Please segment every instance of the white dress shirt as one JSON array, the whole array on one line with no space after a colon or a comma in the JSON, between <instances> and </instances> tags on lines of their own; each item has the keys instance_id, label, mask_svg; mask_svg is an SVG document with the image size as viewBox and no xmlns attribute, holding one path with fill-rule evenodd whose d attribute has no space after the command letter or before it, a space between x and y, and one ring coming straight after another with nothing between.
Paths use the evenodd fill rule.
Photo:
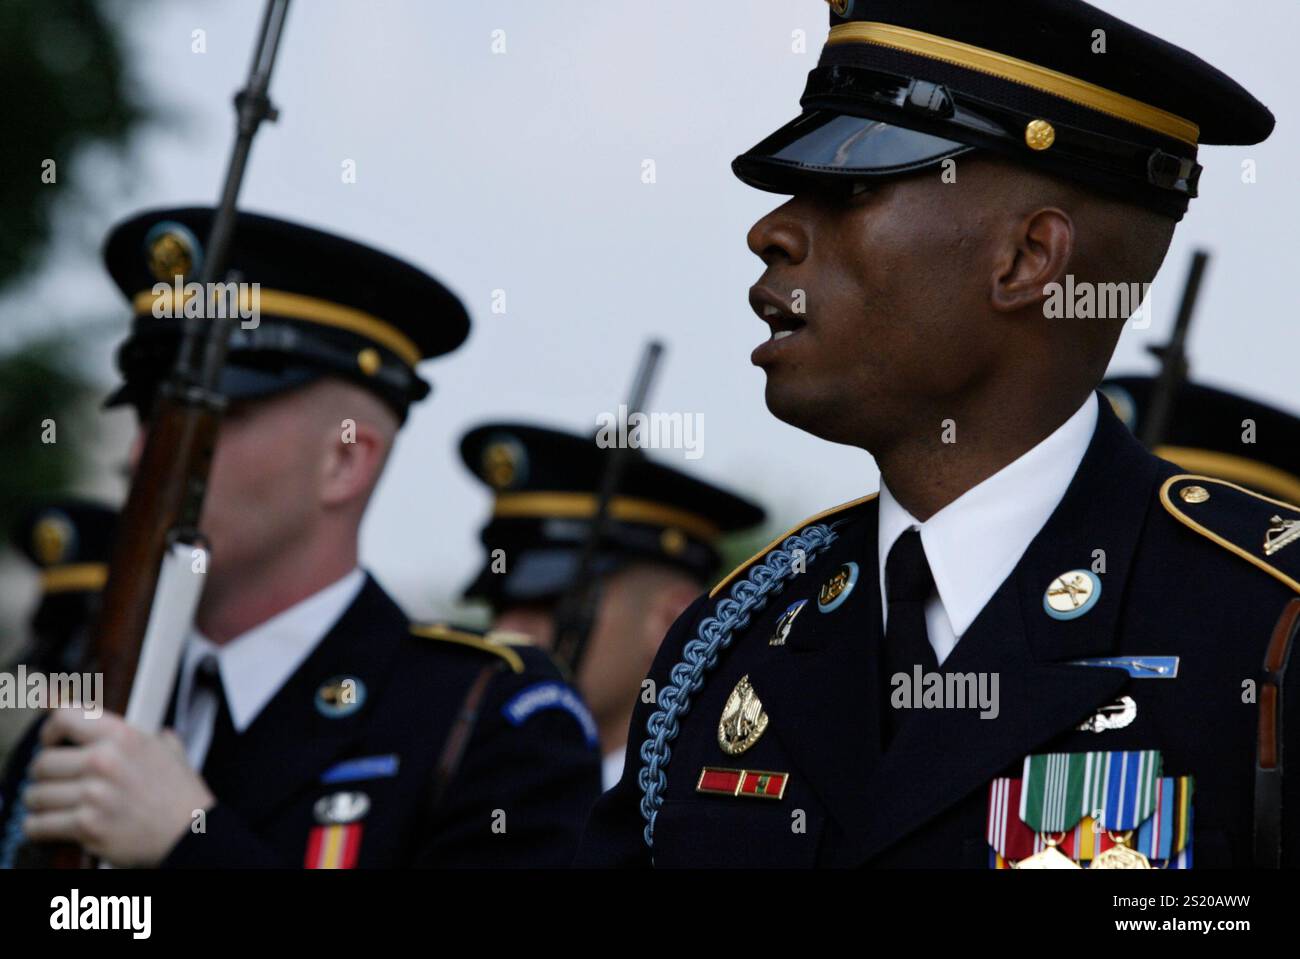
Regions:
<instances>
[{"instance_id":1,"label":"white dress shirt","mask_svg":"<svg viewBox=\"0 0 1300 959\"><path fill-rule=\"evenodd\" d=\"M602 791L607 791L617 784L623 775L625 752L625 748L609 752L603 756L601 765L602 785Z\"/></svg>"},{"instance_id":2,"label":"white dress shirt","mask_svg":"<svg viewBox=\"0 0 1300 959\"><path fill-rule=\"evenodd\" d=\"M887 620L885 569L889 551L899 536L909 529L918 529L936 588L926 606L927 633L941 665L978 615L1012 571L1062 499L1081 462L1094 432L1099 414L1095 392L1064 424L1033 448L944 507L923 523L916 520L891 494L882 476L879 497L878 548L882 613Z\"/></svg>"},{"instance_id":3,"label":"white dress shirt","mask_svg":"<svg viewBox=\"0 0 1300 959\"><path fill-rule=\"evenodd\" d=\"M178 686L175 730L184 743L191 768L201 769L212 738L218 704L214 695L202 688L195 690L194 677L199 663L209 656L215 658L235 731L243 732L343 615L362 589L366 576L356 567L344 577L221 646L213 643L196 630L191 630L182 659Z\"/></svg>"}]
</instances>

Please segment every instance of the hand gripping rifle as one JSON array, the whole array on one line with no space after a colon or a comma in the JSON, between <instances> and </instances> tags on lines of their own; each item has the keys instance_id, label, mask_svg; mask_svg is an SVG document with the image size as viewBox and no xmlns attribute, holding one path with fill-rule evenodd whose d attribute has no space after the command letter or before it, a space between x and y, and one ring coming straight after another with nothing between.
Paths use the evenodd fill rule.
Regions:
<instances>
[{"instance_id":1,"label":"hand gripping rifle","mask_svg":"<svg viewBox=\"0 0 1300 959\"><path fill-rule=\"evenodd\" d=\"M609 457L601 481L595 510L572 577L557 606L556 655L575 677L594 623L601 591L593 575L601 544L608 527L611 502L617 493L628 462L638 452L625 445L617 445ZM640 411L645 404L663 347L659 341L651 341L645 348L626 408L628 416Z\"/></svg>"},{"instance_id":2,"label":"hand gripping rifle","mask_svg":"<svg viewBox=\"0 0 1300 959\"><path fill-rule=\"evenodd\" d=\"M267 0L246 87L235 96L237 131L218 206L208 237L199 281L205 297L205 316L186 319L174 369L159 388L144 446L119 523L101 610L92 635L99 670L103 673L103 709L122 714L136 727L155 732L162 725L184 642L198 602L203 577L195 572L198 551L206 552L198 526L218 431L226 403L218 386L238 311L214 310L209 285L224 280L237 214L236 205L254 137L262 121L278 116L267 95L290 0ZM53 866L72 867L88 864L79 848L59 845L52 850Z\"/></svg>"}]
</instances>

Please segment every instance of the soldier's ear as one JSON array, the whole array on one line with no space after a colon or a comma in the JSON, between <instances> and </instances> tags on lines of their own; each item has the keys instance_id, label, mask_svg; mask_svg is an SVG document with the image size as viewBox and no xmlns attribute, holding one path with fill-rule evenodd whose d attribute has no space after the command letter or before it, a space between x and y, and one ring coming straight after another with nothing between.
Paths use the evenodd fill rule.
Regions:
<instances>
[{"instance_id":1,"label":"soldier's ear","mask_svg":"<svg viewBox=\"0 0 1300 959\"><path fill-rule=\"evenodd\" d=\"M1058 207L1040 208L1010 225L1004 239L996 249L990 281L990 303L997 312L1013 313L1028 309L1039 309L1050 294L1049 284L1064 283L1075 248L1075 226L1070 216Z\"/></svg>"},{"instance_id":2,"label":"soldier's ear","mask_svg":"<svg viewBox=\"0 0 1300 959\"><path fill-rule=\"evenodd\" d=\"M326 443L320 476L320 499L323 506L335 507L358 501L364 505L378 480L386 459L389 443L384 431L368 420L359 417L355 420L348 418L341 421L336 435L330 435Z\"/></svg>"}]
</instances>

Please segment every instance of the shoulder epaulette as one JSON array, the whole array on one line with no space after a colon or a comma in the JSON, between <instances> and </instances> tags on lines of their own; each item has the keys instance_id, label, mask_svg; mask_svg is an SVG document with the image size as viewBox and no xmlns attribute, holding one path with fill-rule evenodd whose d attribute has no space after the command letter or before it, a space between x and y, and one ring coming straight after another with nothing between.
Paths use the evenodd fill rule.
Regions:
<instances>
[{"instance_id":1,"label":"shoulder epaulette","mask_svg":"<svg viewBox=\"0 0 1300 959\"><path fill-rule=\"evenodd\" d=\"M790 536L799 532L808 526L825 520L863 505L877 498L878 494L874 493L837 506L814 515L803 520L772 540L718 583L709 593L710 598L714 598L722 591Z\"/></svg>"},{"instance_id":2,"label":"shoulder epaulette","mask_svg":"<svg viewBox=\"0 0 1300 959\"><path fill-rule=\"evenodd\" d=\"M410 631L413 635L423 638L463 645L496 655L506 661L515 674L523 673L525 668L522 657L511 646L526 645L527 638L515 633L507 633L499 631L482 633L454 627L444 624L411 624Z\"/></svg>"},{"instance_id":3,"label":"shoulder epaulette","mask_svg":"<svg viewBox=\"0 0 1300 959\"><path fill-rule=\"evenodd\" d=\"M1192 474L1180 474L1169 478L1161 487L1160 498L1165 509L1182 524L1267 573L1296 592L1300 590L1300 508L1284 501L1270 498L1223 480Z\"/></svg>"}]
</instances>

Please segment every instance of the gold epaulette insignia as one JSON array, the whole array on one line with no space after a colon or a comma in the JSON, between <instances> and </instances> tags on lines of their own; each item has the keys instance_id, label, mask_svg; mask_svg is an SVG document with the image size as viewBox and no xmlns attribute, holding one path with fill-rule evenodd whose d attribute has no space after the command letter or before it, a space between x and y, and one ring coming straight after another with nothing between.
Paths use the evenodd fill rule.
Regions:
<instances>
[{"instance_id":1,"label":"gold epaulette insignia","mask_svg":"<svg viewBox=\"0 0 1300 959\"><path fill-rule=\"evenodd\" d=\"M1160 489L1161 504L1179 522L1270 575L1300 594L1300 549L1288 550L1289 546L1300 540L1300 508L1284 501L1271 498L1226 481L1193 474L1180 474L1167 479Z\"/></svg>"},{"instance_id":2,"label":"gold epaulette insignia","mask_svg":"<svg viewBox=\"0 0 1300 959\"><path fill-rule=\"evenodd\" d=\"M482 634L437 623L439 624L412 624L409 632L418 637L463 645L496 655L506 661L514 673L522 673L525 669L523 660L512 646L525 644L517 641L521 634L507 633L499 631ZM501 639L502 635L512 639Z\"/></svg>"}]
</instances>

